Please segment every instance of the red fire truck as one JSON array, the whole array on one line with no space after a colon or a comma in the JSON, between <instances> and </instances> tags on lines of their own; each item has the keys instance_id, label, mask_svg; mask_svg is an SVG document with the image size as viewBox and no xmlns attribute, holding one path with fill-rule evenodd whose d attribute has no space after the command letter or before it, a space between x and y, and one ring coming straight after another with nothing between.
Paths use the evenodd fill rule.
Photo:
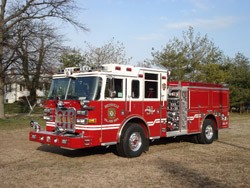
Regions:
<instances>
[{"instance_id":1,"label":"red fire truck","mask_svg":"<svg viewBox=\"0 0 250 188\"><path fill-rule=\"evenodd\" d=\"M229 127L229 115L228 111L229 99L229 90L222 85L187 82L168 82L169 71L123 65L107 64L98 68L85 70L83 71L78 68L65 68L64 73L54 75L44 111L44 119L46 122L46 131L41 130L38 122L32 121L31 126L35 129L29 133L29 140L44 144L73 149L85 148L97 146L105 146L116 145L117 151L120 156L129 157L135 157L140 156L143 152L148 150L149 145L149 141L166 137L174 137L184 135L192 135L199 144L209 144L218 138L218 129Z\"/></svg>"}]
</instances>

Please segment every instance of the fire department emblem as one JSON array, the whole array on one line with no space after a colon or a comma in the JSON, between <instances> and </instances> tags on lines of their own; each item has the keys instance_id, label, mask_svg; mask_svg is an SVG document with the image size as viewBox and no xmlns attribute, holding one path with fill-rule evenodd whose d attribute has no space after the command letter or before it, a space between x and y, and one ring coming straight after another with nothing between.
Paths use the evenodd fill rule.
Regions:
<instances>
[{"instance_id":1,"label":"fire department emblem","mask_svg":"<svg viewBox=\"0 0 250 188\"><path fill-rule=\"evenodd\" d=\"M104 107L104 109L108 110L105 112L106 116L104 117L104 121L108 123L114 123L118 121L120 119L117 116L117 110L119 109L119 105L118 105L114 103L108 103L110 104L106 104Z\"/></svg>"},{"instance_id":2,"label":"fire department emblem","mask_svg":"<svg viewBox=\"0 0 250 188\"><path fill-rule=\"evenodd\" d=\"M108 111L108 118L111 119L115 119L116 117L116 109L114 108L109 108Z\"/></svg>"}]
</instances>

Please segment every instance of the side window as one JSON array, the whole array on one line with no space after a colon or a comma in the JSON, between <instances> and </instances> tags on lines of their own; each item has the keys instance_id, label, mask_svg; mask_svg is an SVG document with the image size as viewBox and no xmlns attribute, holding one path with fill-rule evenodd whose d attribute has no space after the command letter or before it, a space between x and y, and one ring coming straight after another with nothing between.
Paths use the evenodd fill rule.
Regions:
<instances>
[{"instance_id":1,"label":"side window","mask_svg":"<svg viewBox=\"0 0 250 188\"><path fill-rule=\"evenodd\" d=\"M121 79L108 78L106 84L105 93L105 97L109 97L122 98L123 96L123 80Z\"/></svg>"},{"instance_id":2,"label":"side window","mask_svg":"<svg viewBox=\"0 0 250 188\"><path fill-rule=\"evenodd\" d=\"M97 92L94 100L99 100L100 98L101 91L102 85L102 78L99 78L98 81L97 88Z\"/></svg>"},{"instance_id":3,"label":"side window","mask_svg":"<svg viewBox=\"0 0 250 188\"><path fill-rule=\"evenodd\" d=\"M123 96L123 80L121 79L114 79L114 85L115 97L120 98L124 97Z\"/></svg>"},{"instance_id":4,"label":"side window","mask_svg":"<svg viewBox=\"0 0 250 188\"><path fill-rule=\"evenodd\" d=\"M112 97L110 96L113 89L112 84L112 79L108 78L107 77L106 84L105 93L105 97Z\"/></svg>"},{"instance_id":5,"label":"side window","mask_svg":"<svg viewBox=\"0 0 250 188\"><path fill-rule=\"evenodd\" d=\"M131 91L132 93L131 94L132 98L139 98L140 94L139 90L140 92L140 84L138 80L133 80L132 83L132 87Z\"/></svg>"},{"instance_id":6,"label":"side window","mask_svg":"<svg viewBox=\"0 0 250 188\"><path fill-rule=\"evenodd\" d=\"M158 74L145 73L145 98L158 98Z\"/></svg>"}]
</instances>

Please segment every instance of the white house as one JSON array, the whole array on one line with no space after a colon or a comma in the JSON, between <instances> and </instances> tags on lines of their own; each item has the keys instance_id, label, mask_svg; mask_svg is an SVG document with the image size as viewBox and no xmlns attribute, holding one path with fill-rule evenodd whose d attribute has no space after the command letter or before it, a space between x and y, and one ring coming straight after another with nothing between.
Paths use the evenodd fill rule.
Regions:
<instances>
[{"instance_id":1,"label":"white house","mask_svg":"<svg viewBox=\"0 0 250 188\"><path fill-rule=\"evenodd\" d=\"M20 97L24 97L26 96L28 97L30 93L29 92L25 86L23 80L24 80L22 76L13 75L8 77L5 83L4 92L4 102L7 103L13 103L20 100ZM39 89L37 89L36 93L38 98L42 98L46 97L47 90L46 89L45 84L42 84L43 86L41 90ZM47 84L48 82L48 75L47 77L43 76L41 76L42 83L44 83L44 78L46 78Z\"/></svg>"},{"instance_id":2,"label":"white house","mask_svg":"<svg viewBox=\"0 0 250 188\"><path fill-rule=\"evenodd\" d=\"M25 87L25 86L18 83L14 83L10 84L6 84L5 86L5 90L4 99L5 103L13 103L19 100L21 98L19 97L29 96L30 93L29 92ZM42 90L37 90L36 93L38 97L45 97L45 94L46 92Z\"/></svg>"}]
</instances>

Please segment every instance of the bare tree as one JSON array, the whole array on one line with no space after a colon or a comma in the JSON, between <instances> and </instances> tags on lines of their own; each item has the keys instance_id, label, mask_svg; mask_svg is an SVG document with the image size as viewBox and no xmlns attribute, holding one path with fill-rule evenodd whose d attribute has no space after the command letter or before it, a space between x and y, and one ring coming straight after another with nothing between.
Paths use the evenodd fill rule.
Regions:
<instances>
[{"instance_id":1,"label":"bare tree","mask_svg":"<svg viewBox=\"0 0 250 188\"><path fill-rule=\"evenodd\" d=\"M30 97L31 101L29 102L34 103L36 100L36 89L39 88L41 74L44 76L46 72L47 77L51 71L56 64L58 64L57 60L59 56L61 50L61 43L60 36L55 33L56 29L44 23L36 22L29 22L24 25L18 27L17 31L18 35L17 40L17 44L18 48L17 52L19 59L13 64L15 69L18 70L19 74L23 75L25 84L27 88L30 92Z\"/></svg>"},{"instance_id":2,"label":"bare tree","mask_svg":"<svg viewBox=\"0 0 250 188\"><path fill-rule=\"evenodd\" d=\"M117 64L128 64L132 58L133 57L126 58L125 48L123 44L124 43L118 42L120 41L115 42L113 37L113 39L112 40L106 43L102 46L100 47L96 47L86 42L87 49L85 53L86 60L85 60L84 64L86 64L90 66L97 66L97 67L103 64L112 64L110 63Z\"/></svg>"},{"instance_id":3,"label":"bare tree","mask_svg":"<svg viewBox=\"0 0 250 188\"><path fill-rule=\"evenodd\" d=\"M29 20L40 20L50 18L55 18L60 19L71 24L80 29L86 31L86 27L77 21L74 17L73 12L74 14L77 8L73 0L1 0L0 15L0 76L0 118L4 118L4 82L5 74L8 69L13 62L15 62L15 56L17 51L16 46L12 46L10 41L16 33L13 33L13 28L19 24L25 22ZM10 53L6 55L5 51L9 51Z\"/></svg>"},{"instance_id":4,"label":"bare tree","mask_svg":"<svg viewBox=\"0 0 250 188\"><path fill-rule=\"evenodd\" d=\"M82 65L86 62L86 59L84 55L83 55L79 49L74 49L68 48L64 50L63 51L63 52L60 57L60 61L63 65L64 68L68 67L72 67L76 66L80 67Z\"/></svg>"}]
</instances>

